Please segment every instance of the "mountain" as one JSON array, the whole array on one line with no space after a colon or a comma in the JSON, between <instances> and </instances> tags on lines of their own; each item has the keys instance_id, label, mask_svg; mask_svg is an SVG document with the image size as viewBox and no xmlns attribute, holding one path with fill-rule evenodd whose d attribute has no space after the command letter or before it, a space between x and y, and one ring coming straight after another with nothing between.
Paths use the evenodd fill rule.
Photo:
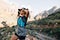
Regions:
<instances>
[{"instance_id":1,"label":"mountain","mask_svg":"<svg viewBox=\"0 0 60 40\"><path fill-rule=\"evenodd\" d=\"M56 11L60 10L60 8L57 8L55 5L54 7L50 8L52 9L46 10L38 14L33 18L37 20L40 19L45 18L49 15L55 12Z\"/></svg>"},{"instance_id":2,"label":"mountain","mask_svg":"<svg viewBox=\"0 0 60 40\"><path fill-rule=\"evenodd\" d=\"M39 25L56 25L56 24L60 25L60 10L56 9L58 10L44 18L40 19L30 22L32 24ZM50 26L48 26L48 27L49 27ZM51 27L52 27L53 26L51 26Z\"/></svg>"},{"instance_id":3,"label":"mountain","mask_svg":"<svg viewBox=\"0 0 60 40\"><path fill-rule=\"evenodd\" d=\"M56 9L57 11L57 7L55 6L48 10L48 13L51 14L55 12Z\"/></svg>"},{"instance_id":4,"label":"mountain","mask_svg":"<svg viewBox=\"0 0 60 40\"><path fill-rule=\"evenodd\" d=\"M0 23L0 27L4 27L3 26L1 23L3 21L4 21L10 26L15 25L16 24L17 12L18 8L15 4L11 4L11 5L7 3L2 0L0 0Z\"/></svg>"},{"instance_id":5,"label":"mountain","mask_svg":"<svg viewBox=\"0 0 60 40\"><path fill-rule=\"evenodd\" d=\"M60 8L56 9L58 10L55 10L55 12L60 12Z\"/></svg>"}]
</instances>

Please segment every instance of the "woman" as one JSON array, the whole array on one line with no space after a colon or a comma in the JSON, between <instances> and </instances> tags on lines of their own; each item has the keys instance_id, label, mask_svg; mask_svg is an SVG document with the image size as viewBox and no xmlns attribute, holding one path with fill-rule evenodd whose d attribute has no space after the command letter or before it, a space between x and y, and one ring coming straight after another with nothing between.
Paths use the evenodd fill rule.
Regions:
<instances>
[{"instance_id":1,"label":"woman","mask_svg":"<svg viewBox=\"0 0 60 40\"><path fill-rule=\"evenodd\" d=\"M18 17L17 22L18 28L17 26L15 34L13 34L11 40L15 40L20 39L21 40L25 40L25 38L27 33L25 28L27 21L29 14L29 10L28 9L22 8L23 9L19 9L18 12Z\"/></svg>"}]
</instances>

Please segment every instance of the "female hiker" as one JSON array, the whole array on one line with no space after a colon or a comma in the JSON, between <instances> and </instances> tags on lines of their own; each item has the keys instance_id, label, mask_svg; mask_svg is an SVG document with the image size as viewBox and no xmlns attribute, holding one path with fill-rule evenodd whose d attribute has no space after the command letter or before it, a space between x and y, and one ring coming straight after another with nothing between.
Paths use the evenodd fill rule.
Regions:
<instances>
[{"instance_id":1,"label":"female hiker","mask_svg":"<svg viewBox=\"0 0 60 40\"><path fill-rule=\"evenodd\" d=\"M16 29L16 32L12 35L11 40L17 40L17 39L21 40L25 40L25 39L27 32L25 28L27 21L29 14L29 10L25 8L21 8L23 9L18 9L18 14L17 25L18 25Z\"/></svg>"}]
</instances>

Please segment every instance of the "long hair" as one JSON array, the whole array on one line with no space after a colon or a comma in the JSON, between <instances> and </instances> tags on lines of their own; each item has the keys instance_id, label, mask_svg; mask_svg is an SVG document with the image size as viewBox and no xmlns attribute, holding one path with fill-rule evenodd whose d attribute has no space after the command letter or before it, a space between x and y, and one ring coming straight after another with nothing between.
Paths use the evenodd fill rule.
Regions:
<instances>
[{"instance_id":1,"label":"long hair","mask_svg":"<svg viewBox=\"0 0 60 40\"><path fill-rule=\"evenodd\" d=\"M16 16L19 16L20 12L22 9L18 9L18 15Z\"/></svg>"}]
</instances>

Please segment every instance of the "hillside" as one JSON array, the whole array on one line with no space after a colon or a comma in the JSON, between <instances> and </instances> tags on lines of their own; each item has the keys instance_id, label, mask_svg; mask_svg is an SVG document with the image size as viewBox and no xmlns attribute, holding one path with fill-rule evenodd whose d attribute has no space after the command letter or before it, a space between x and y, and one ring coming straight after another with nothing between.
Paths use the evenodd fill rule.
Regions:
<instances>
[{"instance_id":1,"label":"hillside","mask_svg":"<svg viewBox=\"0 0 60 40\"><path fill-rule=\"evenodd\" d=\"M45 18L33 21L29 22L31 28L33 29L36 28L34 29L39 31L37 32L41 31L39 32L42 33L46 35L46 34L50 36L55 37L59 40L60 40L60 10L58 10L53 13L49 15ZM38 29L39 29L40 30L38 30Z\"/></svg>"},{"instance_id":2,"label":"hillside","mask_svg":"<svg viewBox=\"0 0 60 40\"><path fill-rule=\"evenodd\" d=\"M46 24L47 23L48 24L52 23L53 24L58 23L59 25L60 21L60 11L53 13L49 15L47 15L49 16L39 21L42 22L44 22Z\"/></svg>"}]
</instances>

